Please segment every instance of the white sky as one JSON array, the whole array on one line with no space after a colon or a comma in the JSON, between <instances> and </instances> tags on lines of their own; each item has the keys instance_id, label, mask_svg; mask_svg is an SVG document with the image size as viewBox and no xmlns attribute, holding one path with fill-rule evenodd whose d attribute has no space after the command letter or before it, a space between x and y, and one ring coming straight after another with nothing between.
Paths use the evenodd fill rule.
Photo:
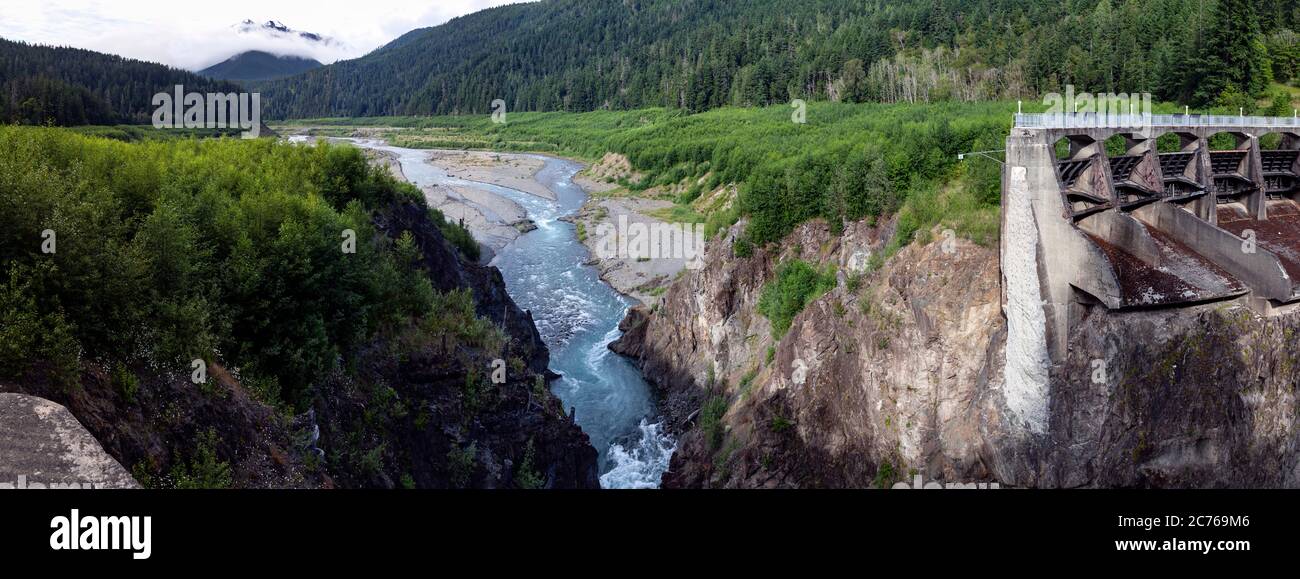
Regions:
<instances>
[{"instance_id":1,"label":"white sky","mask_svg":"<svg viewBox=\"0 0 1300 579\"><path fill-rule=\"evenodd\" d=\"M195 70L220 62L239 52L252 49L308 55L326 63L341 59L358 57L413 29L439 24L454 17L498 5L515 3L519 0L214 0L0 0L0 37L36 43L85 48ZM259 23L274 19L297 31L312 32L334 38L338 46L304 49L299 45L289 46L286 40L266 39L236 33L234 26L247 18Z\"/></svg>"}]
</instances>

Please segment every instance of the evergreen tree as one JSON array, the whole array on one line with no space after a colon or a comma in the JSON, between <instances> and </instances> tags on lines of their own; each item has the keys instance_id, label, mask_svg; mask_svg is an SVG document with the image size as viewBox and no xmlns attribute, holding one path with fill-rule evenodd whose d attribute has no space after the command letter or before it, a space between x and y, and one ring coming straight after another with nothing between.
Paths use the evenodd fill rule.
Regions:
<instances>
[{"instance_id":1,"label":"evergreen tree","mask_svg":"<svg viewBox=\"0 0 1300 579\"><path fill-rule=\"evenodd\" d=\"M1200 64L1193 96L1196 104L1207 104L1217 101L1224 93L1254 96L1262 94L1272 80L1268 58L1253 0L1219 0L1200 52L1203 56Z\"/></svg>"},{"instance_id":2,"label":"evergreen tree","mask_svg":"<svg viewBox=\"0 0 1300 579\"><path fill-rule=\"evenodd\" d=\"M892 0L888 2L853 2L846 0L639 0L634 4L596 0L549 0L498 7L464 16L437 27L412 31L362 58L340 62L286 79L249 84L262 94L263 118L462 114L489 113L492 100L505 99L509 110L576 111L670 107L695 112L726 106L767 106L792 100L911 101L1030 99L1070 84L1090 92L1152 93L1159 99L1198 105L1212 104L1231 87L1248 97L1260 97L1273 77L1291 83L1300 71L1300 52L1292 32L1300 0ZM149 96L171 83L200 86L206 80L157 65L72 49L55 49L0 42L0 120L84 119L88 122L149 122ZM111 119L101 117L96 101L108 109ZM72 86L90 91L89 101ZM35 80L43 76L66 87Z\"/></svg>"},{"instance_id":3,"label":"evergreen tree","mask_svg":"<svg viewBox=\"0 0 1300 579\"><path fill-rule=\"evenodd\" d=\"M242 90L235 84L207 79L187 72L156 64L80 49L34 45L0 39L0 122L40 125L49 124L71 126L92 124L149 123L153 110L152 96L159 92L171 92L177 84L192 92L233 92Z\"/></svg>"}]
</instances>

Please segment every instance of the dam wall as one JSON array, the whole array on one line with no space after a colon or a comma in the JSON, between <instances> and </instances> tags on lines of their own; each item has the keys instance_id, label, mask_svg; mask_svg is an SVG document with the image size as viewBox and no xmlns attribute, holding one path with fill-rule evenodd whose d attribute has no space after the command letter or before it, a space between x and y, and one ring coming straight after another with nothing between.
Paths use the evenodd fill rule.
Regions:
<instances>
[{"instance_id":1,"label":"dam wall","mask_svg":"<svg viewBox=\"0 0 1300 579\"><path fill-rule=\"evenodd\" d=\"M1086 114L1019 114L1006 142L1001 247L1004 310L1008 324L1005 395L1011 421L1026 434L1045 434L1053 384L1069 352L1071 330L1095 308L1118 311L1176 308L1219 301L1243 300L1264 316L1295 310L1300 298L1300 120L1293 118L1168 115L1101 116Z\"/></svg>"}]
</instances>

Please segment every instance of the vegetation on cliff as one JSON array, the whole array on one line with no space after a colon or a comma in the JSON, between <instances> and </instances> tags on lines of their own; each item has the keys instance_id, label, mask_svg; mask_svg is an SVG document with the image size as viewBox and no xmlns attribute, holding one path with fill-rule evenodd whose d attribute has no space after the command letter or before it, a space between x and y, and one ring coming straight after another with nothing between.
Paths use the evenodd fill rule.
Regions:
<instances>
[{"instance_id":1,"label":"vegetation on cliff","mask_svg":"<svg viewBox=\"0 0 1300 579\"><path fill-rule=\"evenodd\" d=\"M269 483L262 460L282 466L302 461L304 469L348 486L394 486L402 473L420 487L453 485L447 451L472 445L521 465L530 437L547 440L531 453L533 465L567 464L547 484L594 486L594 452L547 392L532 393L534 378L545 371L547 355L528 317L506 297L499 274L458 256L452 244L473 238L428 207L418 189L398 182L352 147L292 145L235 139L156 141L131 144L50 128L0 127L0 189L7 209L0 215L0 315L0 388L26 391L66 402L82 420L137 477L155 486L189 485L208 480L239 484L313 484L284 474ZM475 454L464 484L504 484L520 473L480 468ZM193 475L194 464L218 464L243 459L235 473L214 477ZM510 360L509 379L497 384L488 379L492 360ZM529 426L521 427L518 407L526 406ZM208 377L190 383L200 366Z\"/></svg>"},{"instance_id":2,"label":"vegetation on cliff","mask_svg":"<svg viewBox=\"0 0 1300 579\"><path fill-rule=\"evenodd\" d=\"M836 279L832 271L822 272L804 261L797 259L778 265L775 279L764 286L757 305L757 310L771 321L773 338L779 339L789 328L794 318L807 304L835 286Z\"/></svg>"},{"instance_id":3,"label":"vegetation on cliff","mask_svg":"<svg viewBox=\"0 0 1300 579\"><path fill-rule=\"evenodd\" d=\"M55 344L21 344L17 340L40 340L45 331L15 332L0 371L12 377L26 369L23 363L42 358L70 370L78 357L135 362L137 357L186 374L192 358L236 360L247 375L270 379L283 390L276 398L300 404L308 385L340 364L342 356L383 329L430 314L436 297L427 279L412 268L417 252L408 236L392 240L376 234L369 214L394 202L424 204L420 193L369 167L358 152L349 148L280 146L269 142L217 140L131 145L74 136L57 130L5 128L0 130L0 178L9 204L0 224L0 257L6 268L5 306L23 319L44 320L51 334L68 337ZM355 254L346 244L355 235Z\"/></svg>"}]
</instances>

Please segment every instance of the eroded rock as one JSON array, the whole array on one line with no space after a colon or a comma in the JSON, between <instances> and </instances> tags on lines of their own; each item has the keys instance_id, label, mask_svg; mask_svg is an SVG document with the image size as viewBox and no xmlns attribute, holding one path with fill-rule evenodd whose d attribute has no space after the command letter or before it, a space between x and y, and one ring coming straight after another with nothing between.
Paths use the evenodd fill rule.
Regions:
<instances>
[{"instance_id":1,"label":"eroded rock","mask_svg":"<svg viewBox=\"0 0 1300 579\"><path fill-rule=\"evenodd\" d=\"M625 336L611 348L634 358L657 388L668 423L681 439L663 484L668 487L876 487L917 476L950 483L997 482L1006 487L1300 487L1300 355L1291 347L1300 328L1300 313L1262 318L1239 300L1170 309L1119 311L1085 307L1069 338L1067 360L1041 370L1050 392L1043 432L1024 428L1007 387L1007 324L997 249L957 240L910 244L877 268L864 266L892 235L889 225L850 224L838 238L821 222L799 226L782 243L756 249L751 257L736 257L729 249L744 223L713 243L705 267L673 284L656 310L633 310L624 324ZM778 342L755 304L781 261L796 258L821 265L836 264L844 274L834 288L807 305ZM702 425L706 400L726 400L726 410L711 431Z\"/></svg>"},{"instance_id":2,"label":"eroded rock","mask_svg":"<svg viewBox=\"0 0 1300 579\"><path fill-rule=\"evenodd\" d=\"M0 488L87 488L106 489L139 488L138 484L121 464L114 460L65 407L45 399L22 394L0 393Z\"/></svg>"}]
</instances>

